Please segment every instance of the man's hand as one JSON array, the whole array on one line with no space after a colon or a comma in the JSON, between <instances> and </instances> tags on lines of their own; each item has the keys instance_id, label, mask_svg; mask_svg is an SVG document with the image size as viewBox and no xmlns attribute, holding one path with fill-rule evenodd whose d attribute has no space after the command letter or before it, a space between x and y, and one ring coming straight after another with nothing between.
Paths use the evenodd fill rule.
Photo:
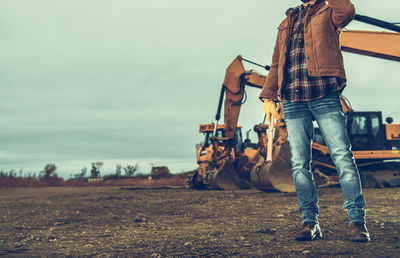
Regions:
<instances>
[{"instance_id":1,"label":"man's hand","mask_svg":"<svg viewBox=\"0 0 400 258\"><path fill-rule=\"evenodd\" d=\"M264 109L266 116L266 118L270 124L271 122L271 115L277 119L278 121L279 115L277 111L277 107L276 104L273 100L267 99L263 99L264 103Z\"/></svg>"}]
</instances>

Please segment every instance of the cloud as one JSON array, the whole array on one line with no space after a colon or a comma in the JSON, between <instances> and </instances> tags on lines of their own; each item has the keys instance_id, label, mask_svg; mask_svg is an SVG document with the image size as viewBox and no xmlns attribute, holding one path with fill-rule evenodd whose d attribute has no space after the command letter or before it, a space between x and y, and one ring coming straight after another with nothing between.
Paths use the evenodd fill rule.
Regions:
<instances>
[{"instance_id":1,"label":"cloud","mask_svg":"<svg viewBox=\"0 0 400 258\"><path fill-rule=\"evenodd\" d=\"M263 64L269 64L276 35L276 29L288 7L296 5L301 1L270 1L254 0L244 3L240 1L194 1L172 0L167 1L93 0L82 1L74 0L64 1L44 0L30 1L15 0L4 2L0 13L0 86L1 94L0 109L2 117L0 121L0 169L20 168L31 169L41 169L47 162L55 162L65 176L92 161L103 160L111 172L116 162L139 162L147 172L151 163L166 164L178 171L195 167L194 145L203 139L198 132L198 124L211 122L215 115L220 90L226 67L238 54ZM389 114L399 121L399 111L397 107L398 84L395 77L396 63L348 54L344 54L350 85L345 92L355 108L362 110L384 110L384 115ZM248 101L243 107L239 122L246 130L262 120L262 106L257 98L259 90L248 89ZM382 4L372 1L353 0L360 13L394 21L397 16L394 0ZM385 104L376 99L376 94L382 94ZM364 28L364 25L354 23L351 28ZM256 68L246 64L246 68Z\"/></svg>"}]
</instances>

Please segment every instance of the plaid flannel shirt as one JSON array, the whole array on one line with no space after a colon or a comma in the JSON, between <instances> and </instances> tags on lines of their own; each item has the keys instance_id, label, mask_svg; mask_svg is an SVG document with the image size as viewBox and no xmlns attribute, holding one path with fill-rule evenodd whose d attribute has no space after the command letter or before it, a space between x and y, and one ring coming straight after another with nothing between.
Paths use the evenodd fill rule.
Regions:
<instances>
[{"instance_id":1,"label":"plaid flannel shirt","mask_svg":"<svg viewBox=\"0 0 400 258\"><path fill-rule=\"evenodd\" d=\"M337 91L342 91L346 85L345 81L338 77L330 77L326 76L322 77L312 77L308 76L304 45L304 20L308 7L301 5L295 18L293 28L290 37L290 41L288 49L285 73L285 79L282 90L282 100L289 102L309 101L321 98L329 93Z\"/></svg>"}]
</instances>

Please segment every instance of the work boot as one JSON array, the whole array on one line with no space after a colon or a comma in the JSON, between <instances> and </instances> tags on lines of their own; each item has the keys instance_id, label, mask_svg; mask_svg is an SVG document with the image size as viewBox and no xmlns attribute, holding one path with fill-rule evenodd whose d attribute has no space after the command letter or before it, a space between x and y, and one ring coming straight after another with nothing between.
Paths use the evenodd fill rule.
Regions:
<instances>
[{"instance_id":1,"label":"work boot","mask_svg":"<svg viewBox=\"0 0 400 258\"><path fill-rule=\"evenodd\" d=\"M369 242L370 240L370 236L365 223L361 222L352 222L350 226L350 239L355 242Z\"/></svg>"},{"instance_id":2,"label":"work boot","mask_svg":"<svg viewBox=\"0 0 400 258\"><path fill-rule=\"evenodd\" d=\"M296 240L299 241L308 241L319 238L322 238L322 233L320 228L318 224L311 222L305 222L301 231L299 231L296 235Z\"/></svg>"}]
</instances>

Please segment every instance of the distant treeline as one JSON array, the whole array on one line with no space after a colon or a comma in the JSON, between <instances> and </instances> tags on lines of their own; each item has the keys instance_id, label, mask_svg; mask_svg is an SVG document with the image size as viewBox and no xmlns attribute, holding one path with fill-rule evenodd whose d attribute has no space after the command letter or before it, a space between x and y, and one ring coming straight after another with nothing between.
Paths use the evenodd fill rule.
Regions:
<instances>
[{"instance_id":1,"label":"distant treeline","mask_svg":"<svg viewBox=\"0 0 400 258\"><path fill-rule=\"evenodd\" d=\"M175 186L186 186L186 175L192 171L190 171L177 174L171 174L167 166L153 166L151 170L150 174L146 175L138 173L136 174L138 168L138 164L134 165L128 165L123 169L124 173L122 173L122 166L117 164L115 173L102 176L101 177L100 168L103 164L100 162L91 163L92 165L90 176L86 176L87 169L83 168L80 174L76 174L73 178L66 180L58 176L56 172L57 168L55 164L50 163L45 166L43 170L38 173L31 173L24 174L21 169L18 174L15 170L6 171L0 170L0 187L32 187L55 186L97 186L108 185L129 186L152 187Z\"/></svg>"}]
</instances>

